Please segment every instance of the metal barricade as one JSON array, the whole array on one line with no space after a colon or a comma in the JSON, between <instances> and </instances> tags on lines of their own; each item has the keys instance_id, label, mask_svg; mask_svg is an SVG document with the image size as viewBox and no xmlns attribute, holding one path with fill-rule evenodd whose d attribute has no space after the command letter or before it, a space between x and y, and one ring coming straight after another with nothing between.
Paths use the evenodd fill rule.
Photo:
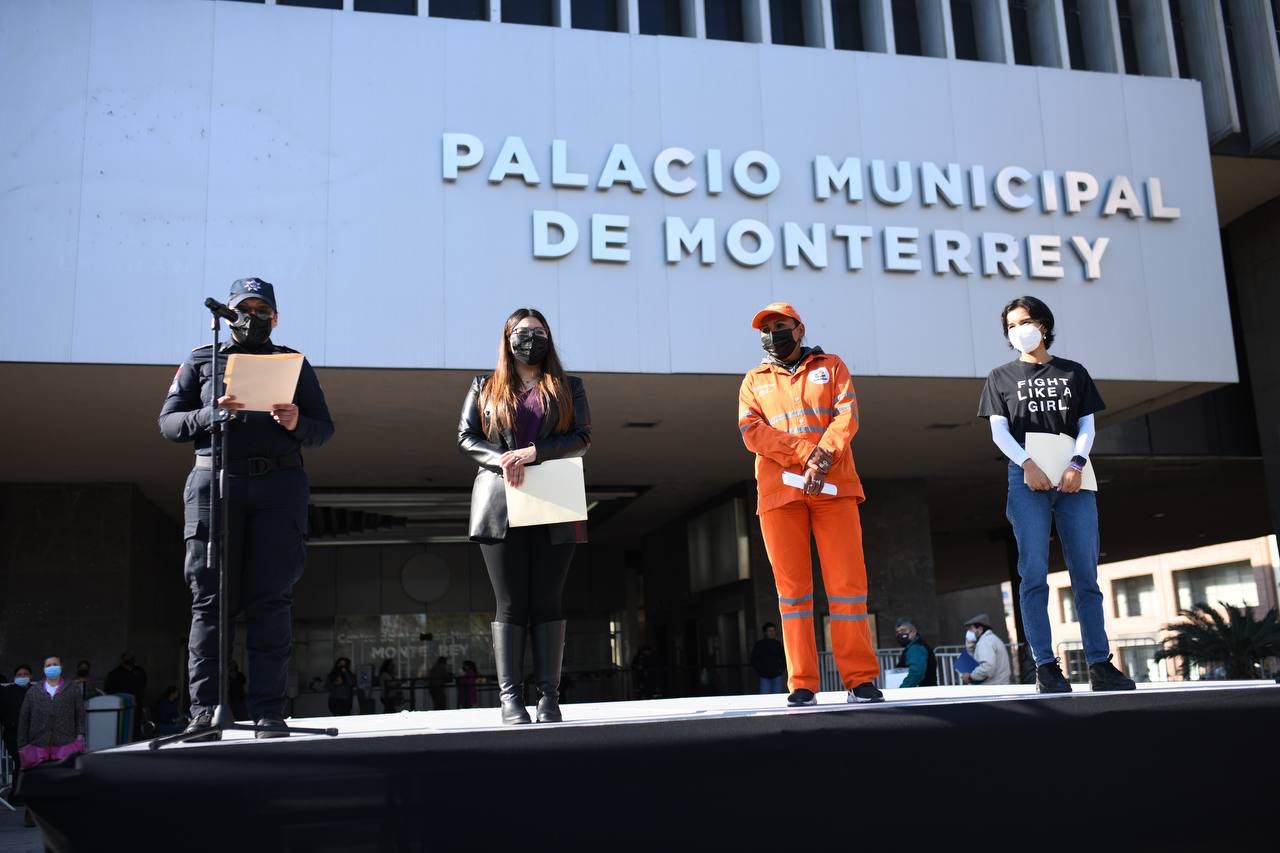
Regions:
<instances>
[{"instance_id":1,"label":"metal barricade","mask_svg":"<svg viewBox=\"0 0 1280 853\"><path fill-rule=\"evenodd\" d=\"M12 796L12 789L14 782L15 759L10 755L2 742L0 742L0 805L11 811L16 811L15 807L8 801L8 797Z\"/></svg>"}]
</instances>

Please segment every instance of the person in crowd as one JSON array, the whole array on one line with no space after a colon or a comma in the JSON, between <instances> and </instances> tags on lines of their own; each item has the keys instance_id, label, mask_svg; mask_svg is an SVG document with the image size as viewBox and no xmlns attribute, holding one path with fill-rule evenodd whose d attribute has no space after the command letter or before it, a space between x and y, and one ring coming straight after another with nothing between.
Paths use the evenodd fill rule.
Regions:
<instances>
[{"instance_id":1,"label":"person in crowd","mask_svg":"<svg viewBox=\"0 0 1280 853\"><path fill-rule=\"evenodd\" d=\"M20 713L25 697L31 686L32 670L28 664L20 664L15 668L12 682L0 685L0 741L11 760L14 771L10 793L6 798L14 805L18 805L16 793L18 779L21 769L21 763L17 740Z\"/></svg>"},{"instance_id":2,"label":"person in crowd","mask_svg":"<svg viewBox=\"0 0 1280 853\"><path fill-rule=\"evenodd\" d=\"M814 705L820 679L815 635L811 541L816 539L830 614L832 651L850 703L883 702L883 694L873 683L880 672L867 621L867 579L858 506L865 498L850 446L859 425L859 410L850 371L838 356L804 345L805 328L799 313L788 303L776 302L764 307L752 320L765 353L762 363L744 376L739 393L738 426L746 448L754 453L760 526L776 583L789 678L788 706Z\"/></svg>"},{"instance_id":3,"label":"person in crowd","mask_svg":"<svg viewBox=\"0 0 1280 853\"><path fill-rule=\"evenodd\" d=\"M180 690L175 686L170 685L166 687L162 694L151 706L151 720L155 727L155 735L160 736L177 733L182 727L181 723Z\"/></svg>"},{"instance_id":4,"label":"person in crowd","mask_svg":"<svg viewBox=\"0 0 1280 853\"><path fill-rule=\"evenodd\" d=\"M329 711L331 716L344 716L352 713L356 680L351 668L350 658L342 657L336 660L326 680L326 686L329 694L328 703Z\"/></svg>"},{"instance_id":5,"label":"person in crowd","mask_svg":"<svg viewBox=\"0 0 1280 853\"><path fill-rule=\"evenodd\" d=\"M536 713L538 722L560 722L559 692L566 634L562 594L576 545L586 541L586 522L571 522L519 527L508 526L505 488L523 485L526 466L584 455L590 446L591 418L583 381L564 372L549 324L541 311L520 307L507 318L502 329L494 372L474 378L463 404L458 430L458 449L478 466L472 492L469 536L480 548L498 603L492 634L501 703L501 718L504 724L526 724L532 722L524 704L522 667L526 634L532 639L536 686L539 694Z\"/></svg>"},{"instance_id":6,"label":"person in crowd","mask_svg":"<svg viewBox=\"0 0 1280 853\"><path fill-rule=\"evenodd\" d=\"M448 667L448 658L440 655L427 673L428 690L431 698L432 710L442 710L447 709L446 687L451 676Z\"/></svg>"},{"instance_id":7,"label":"person in crowd","mask_svg":"<svg viewBox=\"0 0 1280 853\"><path fill-rule=\"evenodd\" d=\"M656 657L652 646L646 644L641 646L631 661L631 667L635 681L636 690L640 699L650 699L658 695L658 675Z\"/></svg>"},{"instance_id":8,"label":"person in crowd","mask_svg":"<svg viewBox=\"0 0 1280 853\"><path fill-rule=\"evenodd\" d=\"M1007 685L1012 683L1012 672L1010 655L1005 644L991 628L990 619L986 613L978 613L966 622L966 643L971 635L974 640L974 647L971 653L978 664L974 671L962 675L962 682L968 684L997 685Z\"/></svg>"},{"instance_id":9,"label":"person in crowd","mask_svg":"<svg viewBox=\"0 0 1280 853\"><path fill-rule=\"evenodd\" d=\"M386 658L379 671L379 685L381 689L383 713L397 713L403 700L400 681L397 677L394 658Z\"/></svg>"},{"instance_id":10,"label":"person in crowd","mask_svg":"<svg viewBox=\"0 0 1280 853\"><path fill-rule=\"evenodd\" d=\"M1042 693L1066 693L1072 690L1053 652L1048 610L1049 588L1047 582L1050 528L1056 527L1071 578L1091 685L1096 690L1133 690L1136 684L1111 663L1112 659L1104 622L1102 595L1097 582L1099 536L1096 491L1082 488L1096 431L1095 415L1106 407L1088 371L1082 364L1049 354L1056 338L1054 317L1048 306L1038 298L1024 295L1007 303L1000 314L1001 333L1019 357L990 371L979 402L978 417L988 417L993 441L1008 459L1006 513L1017 541L1021 610L1036 669L1037 690ZM1074 449L1068 466L1052 480L1026 449L1028 434L1066 435Z\"/></svg>"},{"instance_id":11,"label":"person in crowd","mask_svg":"<svg viewBox=\"0 0 1280 853\"><path fill-rule=\"evenodd\" d=\"M749 661L759 677L758 694L780 694L786 692L786 655L782 644L777 638L777 628L774 622L765 622L761 628L762 637L755 642Z\"/></svg>"},{"instance_id":12,"label":"person in crowd","mask_svg":"<svg viewBox=\"0 0 1280 853\"><path fill-rule=\"evenodd\" d=\"M77 662L76 675L72 683L81 693L82 699L86 701L91 698L103 695L103 691L95 685L91 672L91 662L85 658Z\"/></svg>"},{"instance_id":13,"label":"person in crowd","mask_svg":"<svg viewBox=\"0 0 1280 853\"><path fill-rule=\"evenodd\" d=\"M108 673L104 685L105 692L109 694L127 694L133 696L137 707L141 708L147 682L146 672L136 664L136 659L134 655L127 652L121 655L120 664ZM81 661L85 666L86 677L88 673L87 661Z\"/></svg>"},{"instance_id":14,"label":"person in crowd","mask_svg":"<svg viewBox=\"0 0 1280 853\"><path fill-rule=\"evenodd\" d=\"M905 688L937 686L937 665L935 653L920 634L911 617L904 616L899 618L895 624L896 639L903 648L897 662L897 667L907 669L908 673L900 687Z\"/></svg>"},{"instance_id":15,"label":"person in crowd","mask_svg":"<svg viewBox=\"0 0 1280 853\"><path fill-rule=\"evenodd\" d=\"M456 678L458 701L458 707L464 709L475 708L478 704L478 689L477 685L480 679L476 662L467 659L462 665L462 672Z\"/></svg>"},{"instance_id":16,"label":"person in crowd","mask_svg":"<svg viewBox=\"0 0 1280 853\"><path fill-rule=\"evenodd\" d=\"M20 711L17 735L17 744L23 767L28 769L46 761L56 761L83 752L86 720L84 702L78 690L72 689L62 673L61 657L51 654L44 662L44 680L26 692Z\"/></svg>"},{"instance_id":17,"label":"person in crowd","mask_svg":"<svg viewBox=\"0 0 1280 853\"><path fill-rule=\"evenodd\" d=\"M188 662L191 712L190 733L207 732L198 739L217 740L222 734L213 729L213 710L219 702L219 567L207 565L210 499L213 490L211 401L230 419L225 487L229 498L226 610L229 616L243 613L246 620L249 710L259 728L254 737L276 738L290 735L283 719L292 646L292 604L294 587L303 574L310 490L302 450L324 446L335 431L321 386L312 365L303 357L294 393L289 400L273 401L271 411L249 411L221 386L223 376L214 376L211 344L194 349L179 367L169 387L158 419L162 436L174 442L193 443L195 454L184 492L185 578L192 596ZM297 352L271 341L280 316L273 285L258 277L234 281L227 305L239 315L231 327L231 340L220 346L219 371L225 373L231 354L290 355ZM227 648L234 648L233 637L227 637Z\"/></svg>"}]
</instances>

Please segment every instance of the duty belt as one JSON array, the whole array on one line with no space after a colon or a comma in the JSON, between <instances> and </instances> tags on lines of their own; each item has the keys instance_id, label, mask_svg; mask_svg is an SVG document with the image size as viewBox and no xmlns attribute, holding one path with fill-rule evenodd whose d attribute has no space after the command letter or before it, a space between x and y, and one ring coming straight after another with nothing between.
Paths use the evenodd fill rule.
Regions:
<instances>
[{"instance_id":1,"label":"duty belt","mask_svg":"<svg viewBox=\"0 0 1280 853\"><path fill-rule=\"evenodd\" d=\"M302 454L296 451L292 453L276 457L252 457L240 460L233 460L225 463L226 472L232 476L258 477L279 470L286 470L303 468ZM202 469L212 469L212 458L206 455L196 455L194 467Z\"/></svg>"}]
</instances>

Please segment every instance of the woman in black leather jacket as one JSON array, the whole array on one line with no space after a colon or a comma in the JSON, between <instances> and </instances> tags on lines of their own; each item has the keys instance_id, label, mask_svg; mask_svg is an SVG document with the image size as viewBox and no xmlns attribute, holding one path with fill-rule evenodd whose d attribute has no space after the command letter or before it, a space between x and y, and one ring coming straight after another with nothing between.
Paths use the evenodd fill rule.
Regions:
<instances>
[{"instance_id":1,"label":"woman in black leather jacket","mask_svg":"<svg viewBox=\"0 0 1280 853\"><path fill-rule=\"evenodd\" d=\"M565 621L562 615L562 592L576 543L586 542L586 522L576 522L508 528L504 480L516 487L523 483L525 465L584 455L590 445L590 413L582 381L563 372L545 316L533 308L519 308L506 319L494 374L474 378L463 406L457 435L461 452L479 465L472 492L469 536L480 545L497 601L497 616L492 628L503 723L513 724L532 722L523 702L523 663L526 632L532 637L538 693L537 721L560 722L559 685L565 640Z\"/></svg>"}]
</instances>

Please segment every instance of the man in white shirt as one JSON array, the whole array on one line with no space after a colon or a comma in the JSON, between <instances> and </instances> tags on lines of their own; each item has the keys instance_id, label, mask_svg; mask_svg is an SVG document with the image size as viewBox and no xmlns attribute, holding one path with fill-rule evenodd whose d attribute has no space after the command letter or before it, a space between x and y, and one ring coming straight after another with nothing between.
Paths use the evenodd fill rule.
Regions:
<instances>
[{"instance_id":1,"label":"man in white shirt","mask_svg":"<svg viewBox=\"0 0 1280 853\"><path fill-rule=\"evenodd\" d=\"M971 673L963 675L963 682L982 685L1007 685L1011 683L1011 665L1008 651L1004 643L990 627L988 614L980 613L966 621L966 628L975 635L977 641L972 655L978 662L978 666Z\"/></svg>"}]
</instances>

